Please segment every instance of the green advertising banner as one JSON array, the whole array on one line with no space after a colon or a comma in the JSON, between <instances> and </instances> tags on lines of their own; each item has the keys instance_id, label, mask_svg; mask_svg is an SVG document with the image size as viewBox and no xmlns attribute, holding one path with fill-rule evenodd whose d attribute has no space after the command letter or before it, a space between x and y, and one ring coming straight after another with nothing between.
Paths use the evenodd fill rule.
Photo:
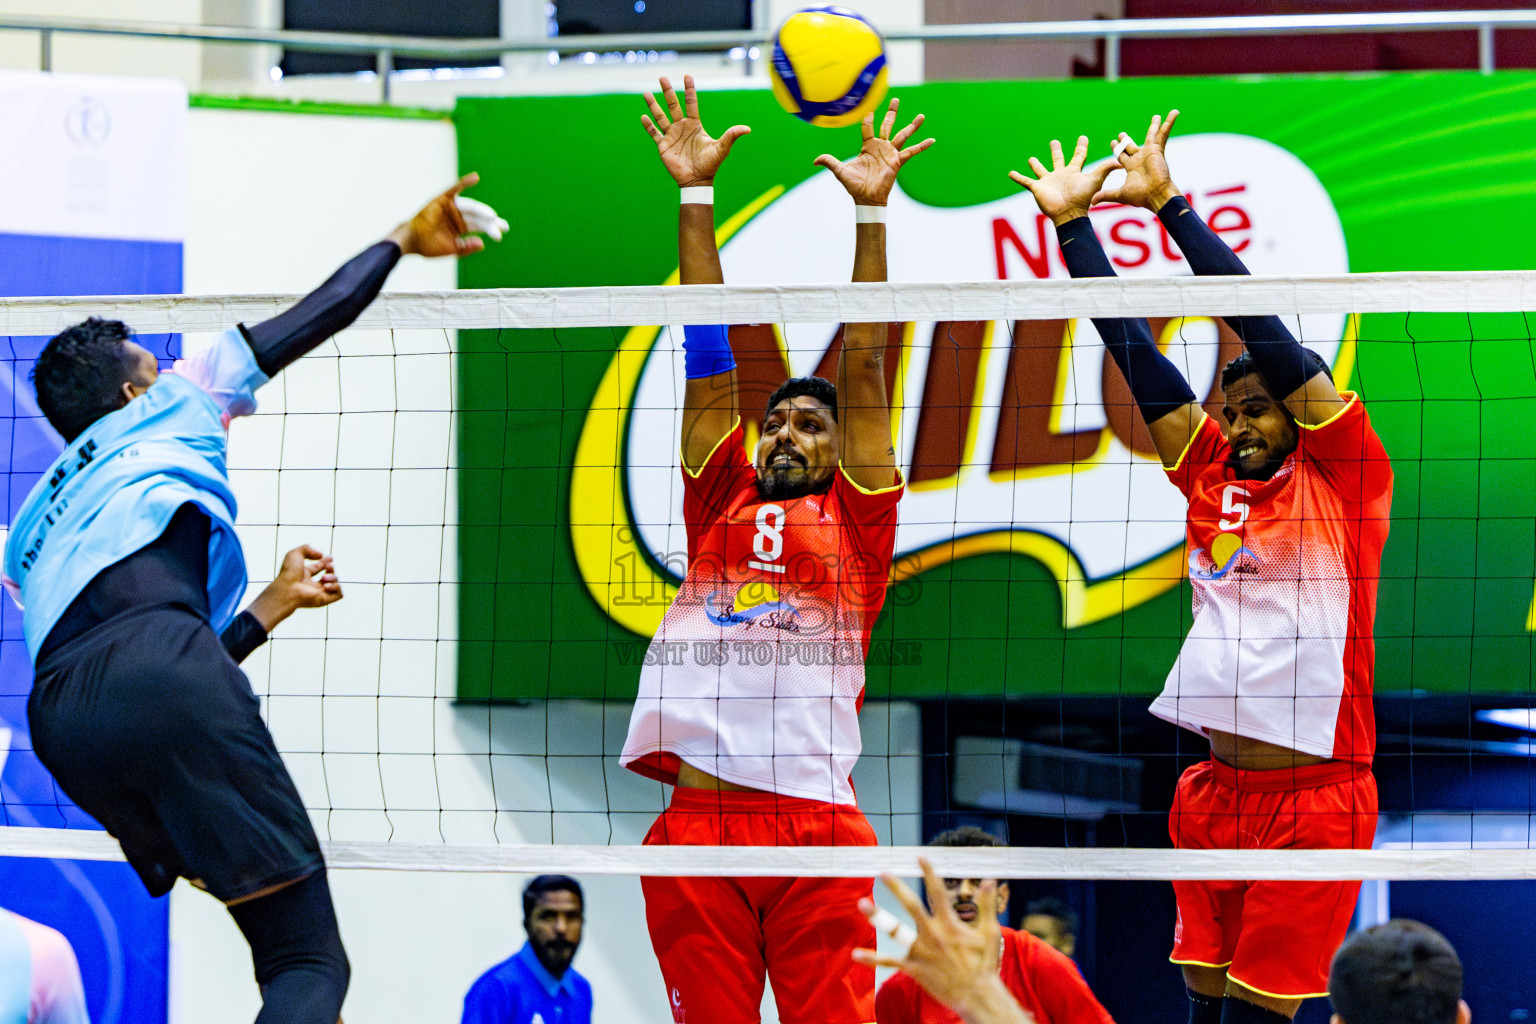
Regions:
<instances>
[{"instance_id":1,"label":"green advertising banner","mask_svg":"<svg viewBox=\"0 0 1536 1024\"><path fill-rule=\"evenodd\" d=\"M1182 79L936 84L899 90L904 118L922 112L938 145L905 168L889 214L892 281L1025 279L1065 275L1049 224L1006 175L1059 139L1088 134L1098 159L1121 129L1140 137L1152 112L1184 111L1168 155L1177 182L1256 274L1528 269L1536 217L1536 74L1509 72L1263 79ZM893 424L909 477L891 592L874 636L867 672L869 697L1153 694L1161 685L1190 623L1181 496L1164 478L1088 323L893 325ZM684 567L676 465L677 374L668 330L657 324L626 330L464 332L460 368L460 694L461 699L631 698L652 632ZM1378 690L1527 693L1532 682L1536 503L1536 353L1526 315L1296 316L1288 321L1365 400L1394 463L1397 488L1376 616ZM508 215L511 235L460 268L463 287L658 285L676 281L676 192L638 120L645 107L637 96L462 99L456 111L461 166L484 176L475 193ZM749 125L715 185L726 280L739 284L848 280L853 235L846 194L812 159L857 151L858 129L812 129L782 112L767 92L729 91L702 96L703 121L717 134L736 122ZM733 328L747 422L780 378L821 366L837 325ZM1187 274L1179 254L1144 210L1096 210L1094 226L1123 276ZM1216 405L1219 365L1239 349L1231 333L1192 309L1188 317L1152 322L1165 344L1180 346L1195 389Z\"/></svg>"}]
</instances>

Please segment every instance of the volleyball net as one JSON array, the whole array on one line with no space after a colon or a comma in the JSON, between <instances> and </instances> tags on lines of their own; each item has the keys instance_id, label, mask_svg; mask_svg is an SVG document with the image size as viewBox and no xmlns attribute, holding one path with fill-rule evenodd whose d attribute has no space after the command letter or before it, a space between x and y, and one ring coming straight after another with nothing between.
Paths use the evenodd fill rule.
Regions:
<instances>
[{"instance_id":1,"label":"volleyball net","mask_svg":"<svg viewBox=\"0 0 1536 1024\"><path fill-rule=\"evenodd\" d=\"M263 388L259 413L231 425L229 462L253 592L271 578L284 552L306 542L334 554L347 597L329 609L297 612L244 666L334 866L415 870L789 876L911 874L923 839L956 824L977 824L1008 838L1012 849L929 849L941 874L1025 878L1535 878L1532 668L1536 640L1536 347L1527 310L1536 309L1536 272L760 287L608 288L385 294L350 328ZM882 845L875 848L641 847L668 792L617 764L645 659L694 655L648 648L688 563L677 458L683 373L678 323L730 323L744 429L752 445L768 394L789 375L833 374L845 323L890 323L885 363L895 450L906 480L890 588L866 658L863 751L852 781ZM1176 851L1165 849L1173 780L1209 748L1147 713L1191 625L1183 497L1168 483L1131 398L1088 318L1143 316L1210 412L1220 410L1220 370L1242 347L1219 316L1275 314L1365 400L1397 479L1375 626L1381 816L1373 851ZM60 450L38 413L26 372L48 336L91 315L124 320L167 359L201 334L280 313L296 296L3 300L11 513ZM0 855L109 859L117 846L70 804L30 753L24 710L31 677L16 607L5 599L0 662L0 731L9 739L0 781ZM800 653L738 645L726 655L743 663L792 665Z\"/></svg>"}]
</instances>

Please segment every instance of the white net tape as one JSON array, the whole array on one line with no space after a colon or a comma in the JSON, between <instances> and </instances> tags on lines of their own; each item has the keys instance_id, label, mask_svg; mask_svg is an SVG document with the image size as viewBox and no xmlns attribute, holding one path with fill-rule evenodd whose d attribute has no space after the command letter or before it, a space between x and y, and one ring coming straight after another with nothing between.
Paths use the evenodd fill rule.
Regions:
<instances>
[{"instance_id":1,"label":"white net tape","mask_svg":"<svg viewBox=\"0 0 1536 1024\"><path fill-rule=\"evenodd\" d=\"M1050 319L1103 316L1282 315L1323 313L1518 312L1536 309L1536 272L1390 273L1287 277L1213 277L818 285L635 287L473 290L384 294L357 319L353 328L546 329L688 323L798 323ZM292 305L300 295L260 296L164 296L14 299L0 302L0 335L29 336L53 334L88 315L129 320L139 333L214 331L270 317Z\"/></svg>"},{"instance_id":2,"label":"white net tape","mask_svg":"<svg viewBox=\"0 0 1536 1024\"><path fill-rule=\"evenodd\" d=\"M951 877L1136 880L1204 879L1337 880L1483 880L1536 878L1536 849L1218 850L1035 848L599 846L566 844L442 845L407 843L331 842L322 844L331 868L477 873L538 873L554 870L575 874L630 876L865 877L883 874L917 876L919 857L928 858L940 875ZM102 832L41 828L0 828L0 855L107 861L124 859L116 842Z\"/></svg>"}]
</instances>

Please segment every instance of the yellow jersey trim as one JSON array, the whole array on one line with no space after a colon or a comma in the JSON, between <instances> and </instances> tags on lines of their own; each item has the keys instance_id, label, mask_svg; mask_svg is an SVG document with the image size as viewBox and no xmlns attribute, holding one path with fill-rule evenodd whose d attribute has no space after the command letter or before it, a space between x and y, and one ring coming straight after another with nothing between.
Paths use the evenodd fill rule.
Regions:
<instances>
[{"instance_id":1,"label":"yellow jersey trim","mask_svg":"<svg viewBox=\"0 0 1536 1024\"><path fill-rule=\"evenodd\" d=\"M1307 424L1297 421L1298 427L1308 430L1317 430L1327 426L1341 417L1353 407L1359 399L1357 393L1350 391L1342 391L1339 396L1345 399L1345 407L1324 421L1316 424Z\"/></svg>"},{"instance_id":2,"label":"yellow jersey trim","mask_svg":"<svg viewBox=\"0 0 1536 1024\"><path fill-rule=\"evenodd\" d=\"M1206 421L1209 419L1209 415L1202 410L1200 419L1175 463L1171 466L1164 467L1166 472L1175 472L1181 467L1194 443L1202 431Z\"/></svg>"},{"instance_id":3,"label":"yellow jersey trim","mask_svg":"<svg viewBox=\"0 0 1536 1024\"><path fill-rule=\"evenodd\" d=\"M741 420L739 413L729 430L715 444L699 467L698 471L691 470L688 466L680 445L679 449L680 465L684 472L692 479L698 479L704 469L715 456L722 446L741 426Z\"/></svg>"},{"instance_id":4,"label":"yellow jersey trim","mask_svg":"<svg viewBox=\"0 0 1536 1024\"><path fill-rule=\"evenodd\" d=\"M854 480L848 473L843 463L839 459L838 468L839 472L847 482L861 493L868 496L875 496L888 493L902 488L905 482L899 467L893 465L892 470L896 478L896 482L888 487L871 490L865 488Z\"/></svg>"}]
</instances>

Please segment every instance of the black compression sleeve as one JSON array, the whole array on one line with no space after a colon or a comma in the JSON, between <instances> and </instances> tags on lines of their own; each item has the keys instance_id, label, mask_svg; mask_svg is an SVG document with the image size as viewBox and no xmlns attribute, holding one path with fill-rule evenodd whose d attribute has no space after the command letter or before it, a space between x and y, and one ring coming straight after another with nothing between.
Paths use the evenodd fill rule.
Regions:
<instances>
[{"instance_id":1,"label":"black compression sleeve","mask_svg":"<svg viewBox=\"0 0 1536 1024\"><path fill-rule=\"evenodd\" d=\"M401 256L401 249L393 241L382 241L359 254L333 274L325 283L294 306L276 317L251 327L240 326L262 371L270 378L352 322L378 295L386 278Z\"/></svg>"},{"instance_id":2,"label":"black compression sleeve","mask_svg":"<svg viewBox=\"0 0 1536 1024\"><path fill-rule=\"evenodd\" d=\"M1195 400L1190 386L1174 365L1157 347L1145 318L1094 318L1093 323L1122 373L1148 425ZM1087 217L1080 217L1057 227L1058 238L1069 273L1075 278L1112 277L1116 275Z\"/></svg>"},{"instance_id":3,"label":"black compression sleeve","mask_svg":"<svg viewBox=\"0 0 1536 1024\"><path fill-rule=\"evenodd\" d=\"M1245 344L1263 378L1277 399L1289 396L1315 374L1317 367L1279 318L1274 316L1230 316L1223 318ZM1181 196L1166 203L1158 213L1159 218L1188 261L1194 273L1201 276L1248 275L1249 271L1239 258L1195 212L1185 198Z\"/></svg>"},{"instance_id":4,"label":"black compression sleeve","mask_svg":"<svg viewBox=\"0 0 1536 1024\"><path fill-rule=\"evenodd\" d=\"M237 664L241 663L255 650L267 641L268 634L257 619L249 611L243 611L228 625L220 636L220 640L226 651Z\"/></svg>"}]
</instances>

